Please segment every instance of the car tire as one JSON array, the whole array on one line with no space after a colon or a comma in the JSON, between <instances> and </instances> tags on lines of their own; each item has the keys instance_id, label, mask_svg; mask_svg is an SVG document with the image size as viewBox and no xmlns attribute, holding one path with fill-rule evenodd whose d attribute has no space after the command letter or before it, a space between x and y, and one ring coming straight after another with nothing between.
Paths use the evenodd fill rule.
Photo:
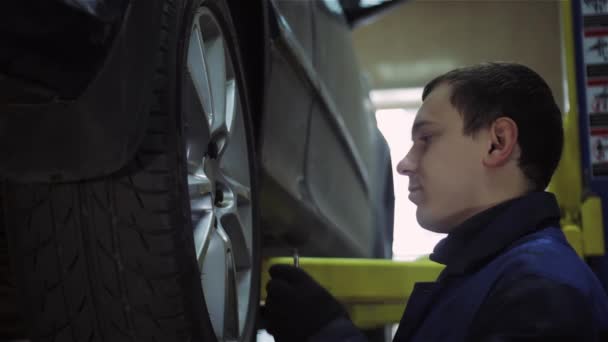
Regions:
<instances>
[{"instance_id":1,"label":"car tire","mask_svg":"<svg viewBox=\"0 0 608 342\"><path fill-rule=\"evenodd\" d=\"M157 58L154 92L149 97L150 115L146 134L133 161L111 176L71 183L28 184L5 182L2 187L4 220L11 257L16 273L22 309L31 341L196 341L251 340L255 335L255 319L259 302L260 252L257 212L256 161L254 152L251 117L247 99L247 85L229 8L223 0L176 1L162 0L164 4L163 28ZM203 61L194 62L197 44L210 51ZM200 65L206 65L208 74L197 74ZM199 89L205 78L210 89ZM223 74L217 71L223 57ZM206 101L215 104L210 113Z\"/></svg>"}]
</instances>

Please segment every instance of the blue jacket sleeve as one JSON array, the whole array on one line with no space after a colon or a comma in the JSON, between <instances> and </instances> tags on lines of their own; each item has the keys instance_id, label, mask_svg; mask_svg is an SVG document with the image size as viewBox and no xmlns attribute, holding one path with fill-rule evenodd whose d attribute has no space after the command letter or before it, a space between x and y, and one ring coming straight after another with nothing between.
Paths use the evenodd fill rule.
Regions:
<instances>
[{"instance_id":1,"label":"blue jacket sleeve","mask_svg":"<svg viewBox=\"0 0 608 342\"><path fill-rule=\"evenodd\" d=\"M344 317L340 317L332 321L328 324L320 331L311 337L307 342L368 342L367 339L363 333L355 327L351 320Z\"/></svg>"}]
</instances>

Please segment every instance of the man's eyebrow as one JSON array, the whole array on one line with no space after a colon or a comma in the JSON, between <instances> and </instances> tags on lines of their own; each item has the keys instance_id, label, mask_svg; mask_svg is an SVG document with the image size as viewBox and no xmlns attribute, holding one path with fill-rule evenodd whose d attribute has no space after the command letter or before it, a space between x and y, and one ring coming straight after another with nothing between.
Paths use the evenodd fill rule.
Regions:
<instances>
[{"instance_id":1,"label":"man's eyebrow","mask_svg":"<svg viewBox=\"0 0 608 342\"><path fill-rule=\"evenodd\" d=\"M411 134L413 137L421 128L425 126L429 126L434 124L433 122L424 120L421 120L413 123Z\"/></svg>"}]
</instances>

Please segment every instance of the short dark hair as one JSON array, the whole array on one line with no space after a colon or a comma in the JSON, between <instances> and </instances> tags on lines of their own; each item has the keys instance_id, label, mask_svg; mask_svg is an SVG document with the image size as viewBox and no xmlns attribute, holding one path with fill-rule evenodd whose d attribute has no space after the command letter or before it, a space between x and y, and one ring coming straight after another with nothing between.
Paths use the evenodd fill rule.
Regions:
<instances>
[{"instance_id":1,"label":"short dark hair","mask_svg":"<svg viewBox=\"0 0 608 342\"><path fill-rule=\"evenodd\" d=\"M519 131L518 141L521 151L519 165L525 175L532 183L534 191L541 191L546 188L560 160L563 147L563 136L562 115L549 87L540 75L524 65L513 63L484 63L478 65L456 69L435 78L425 86L422 97L423 101L439 84L448 83L451 87L451 104L463 115L464 127L464 134L471 136L483 128L488 128L498 117L509 117L516 123Z\"/></svg>"}]
</instances>

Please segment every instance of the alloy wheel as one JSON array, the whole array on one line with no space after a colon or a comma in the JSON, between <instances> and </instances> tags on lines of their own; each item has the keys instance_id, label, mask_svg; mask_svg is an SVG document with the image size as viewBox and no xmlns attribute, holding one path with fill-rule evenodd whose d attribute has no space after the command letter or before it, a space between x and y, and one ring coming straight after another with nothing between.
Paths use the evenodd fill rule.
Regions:
<instances>
[{"instance_id":1,"label":"alloy wheel","mask_svg":"<svg viewBox=\"0 0 608 342\"><path fill-rule=\"evenodd\" d=\"M215 334L220 341L238 341L243 334L251 300L253 261L253 224L251 194L250 158L243 110L232 58L227 47L227 41L217 18L208 8L201 7L195 15L187 45L186 66L186 82L190 82L193 96L185 96L183 100L185 125L184 130L188 176L188 183L195 248L206 305Z\"/></svg>"}]
</instances>

